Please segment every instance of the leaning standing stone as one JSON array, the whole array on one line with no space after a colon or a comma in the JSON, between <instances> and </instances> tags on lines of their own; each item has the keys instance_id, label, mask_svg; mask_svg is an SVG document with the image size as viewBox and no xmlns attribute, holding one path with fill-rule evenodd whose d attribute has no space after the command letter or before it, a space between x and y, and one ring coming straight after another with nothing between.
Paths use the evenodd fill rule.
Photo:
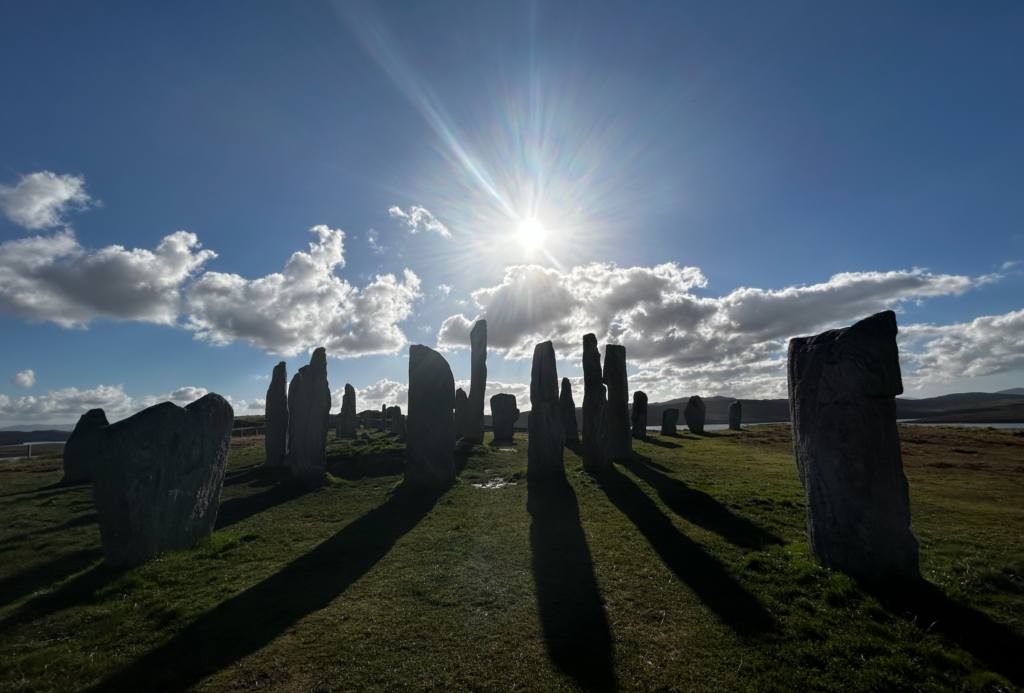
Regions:
<instances>
[{"instance_id":1,"label":"leaning standing stone","mask_svg":"<svg viewBox=\"0 0 1024 693\"><path fill-rule=\"evenodd\" d=\"M740 401L736 400L729 405L728 416L729 429L738 431L741 430L742 414L742 409Z\"/></svg>"},{"instance_id":2,"label":"leaning standing stone","mask_svg":"<svg viewBox=\"0 0 1024 693\"><path fill-rule=\"evenodd\" d=\"M613 469L613 460L611 448L606 391L602 376L601 358L595 334L588 334L583 337L582 365L584 374L583 427L583 466L587 472L593 474Z\"/></svg>"},{"instance_id":3,"label":"leaning standing stone","mask_svg":"<svg viewBox=\"0 0 1024 693\"><path fill-rule=\"evenodd\" d=\"M568 378L563 378L561 382L560 405L562 416L566 443L579 443L579 431L575 411L575 405L572 393L571 384Z\"/></svg>"},{"instance_id":4,"label":"leaning standing stone","mask_svg":"<svg viewBox=\"0 0 1024 693\"><path fill-rule=\"evenodd\" d=\"M615 461L629 461L632 449L631 425L628 402L628 383L626 369L626 351L623 345L606 345L604 371L604 381L608 389L608 412L611 448Z\"/></svg>"},{"instance_id":5,"label":"leaning standing stone","mask_svg":"<svg viewBox=\"0 0 1024 693\"><path fill-rule=\"evenodd\" d=\"M265 418L265 443L266 463L267 467L283 467L286 463L287 441L289 421L289 415L287 391L286 365L283 361L273 368L273 373L266 397Z\"/></svg>"},{"instance_id":6,"label":"leaning standing stone","mask_svg":"<svg viewBox=\"0 0 1024 693\"><path fill-rule=\"evenodd\" d=\"M358 420L356 409L357 406L355 389L350 384L346 384L344 390L342 405L338 420L338 426L336 432L336 438L342 438L352 439L357 437Z\"/></svg>"},{"instance_id":7,"label":"leaning standing stone","mask_svg":"<svg viewBox=\"0 0 1024 693\"><path fill-rule=\"evenodd\" d=\"M509 443L513 442L515 424L520 415L517 405L516 397L510 394L500 393L491 397L490 402L492 417L493 439L495 443Z\"/></svg>"},{"instance_id":8,"label":"leaning standing stone","mask_svg":"<svg viewBox=\"0 0 1024 693\"><path fill-rule=\"evenodd\" d=\"M70 484L85 483L93 480L93 470L101 461L100 448L101 430L109 424L102 408L90 410L81 416L64 447L63 460L64 474L61 484Z\"/></svg>"},{"instance_id":9,"label":"leaning standing stone","mask_svg":"<svg viewBox=\"0 0 1024 693\"><path fill-rule=\"evenodd\" d=\"M484 429L484 403L487 374L486 360L487 352L487 324L485 320L479 320L472 329L470 336L472 349L471 354L471 383L465 421L464 440L469 443L478 444L483 443Z\"/></svg>"},{"instance_id":10,"label":"leaning standing stone","mask_svg":"<svg viewBox=\"0 0 1024 693\"><path fill-rule=\"evenodd\" d=\"M788 355L788 382L795 457L807 500L807 523L810 549L829 566L870 581L919 578L918 544L910 529L909 487L903 471L894 397L903 393L896 338L897 330L895 313L885 310L847 328L790 340Z\"/></svg>"},{"instance_id":11,"label":"leaning standing stone","mask_svg":"<svg viewBox=\"0 0 1024 693\"><path fill-rule=\"evenodd\" d=\"M292 380L289 391L289 446L288 465L293 476L310 485L322 484L326 478L326 462L325 453L331 403L329 384L327 378L326 353L325 348L321 347L314 351L309 365L301 367Z\"/></svg>"},{"instance_id":12,"label":"leaning standing stone","mask_svg":"<svg viewBox=\"0 0 1024 693\"><path fill-rule=\"evenodd\" d=\"M454 483L456 476L454 458L455 430L453 415L455 393L454 380L449 364L439 353L423 345L410 346L408 405L405 482L413 486L432 487L446 487Z\"/></svg>"},{"instance_id":13,"label":"leaning standing stone","mask_svg":"<svg viewBox=\"0 0 1024 693\"><path fill-rule=\"evenodd\" d=\"M704 427L706 411L706 406L699 396L694 395L688 401L683 412L683 416L687 426L692 433L699 434L704 433Z\"/></svg>"},{"instance_id":14,"label":"leaning standing stone","mask_svg":"<svg viewBox=\"0 0 1024 693\"><path fill-rule=\"evenodd\" d=\"M468 400L468 396L462 388L458 388L455 394L455 415L456 439L464 438L467 434Z\"/></svg>"},{"instance_id":15,"label":"leaning standing stone","mask_svg":"<svg viewBox=\"0 0 1024 693\"><path fill-rule=\"evenodd\" d=\"M679 415L679 410L675 408L664 409L662 414L661 433L662 436L677 436L677 426Z\"/></svg>"},{"instance_id":16,"label":"leaning standing stone","mask_svg":"<svg viewBox=\"0 0 1024 693\"><path fill-rule=\"evenodd\" d=\"M633 398L633 404L631 416L632 428L632 437L635 439L647 439L647 428L648 398L645 392L639 391L635 391Z\"/></svg>"},{"instance_id":17,"label":"leaning standing stone","mask_svg":"<svg viewBox=\"0 0 1024 693\"><path fill-rule=\"evenodd\" d=\"M555 354L552 342L548 341L536 345L533 359L531 379L531 409L528 419L528 480L564 475L564 451L565 437L562 415L559 403L559 393Z\"/></svg>"},{"instance_id":18,"label":"leaning standing stone","mask_svg":"<svg viewBox=\"0 0 1024 693\"><path fill-rule=\"evenodd\" d=\"M101 429L103 464L95 466L93 494L99 523L104 556L107 563L117 566L137 565L158 553L185 547L211 534L216 521L224 478L233 421L233 409L223 397L211 393L183 408L169 402L153 406L127 419Z\"/></svg>"}]
</instances>

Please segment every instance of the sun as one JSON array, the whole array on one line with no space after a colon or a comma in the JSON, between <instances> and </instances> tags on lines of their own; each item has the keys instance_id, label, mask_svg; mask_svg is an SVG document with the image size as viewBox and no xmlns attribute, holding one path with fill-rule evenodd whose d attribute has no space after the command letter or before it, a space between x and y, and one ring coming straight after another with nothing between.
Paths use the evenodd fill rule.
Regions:
<instances>
[{"instance_id":1,"label":"sun","mask_svg":"<svg viewBox=\"0 0 1024 693\"><path fill-rule=\"evenodd\" d=\"M546 232L543 225L539 220L531 218L522 221L519 225L517 233L517 238L520 244L528 250L540 249L543 245L546 236Z\"/></svg>"}]
</instances>

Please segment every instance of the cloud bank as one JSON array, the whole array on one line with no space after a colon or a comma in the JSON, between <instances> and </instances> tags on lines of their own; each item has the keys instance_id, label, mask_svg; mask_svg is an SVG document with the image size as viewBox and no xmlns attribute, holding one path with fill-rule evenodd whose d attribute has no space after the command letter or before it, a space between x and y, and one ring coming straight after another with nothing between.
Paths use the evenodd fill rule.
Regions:
<instances>
[{"instance_id":1,"label":"cloud bank","mask_svg":"<svg viewBox=\"0 0 1024 693\"><path fill-rule=\"evenodd\" d=\"M81 390L71 387L49 392L40 396L25 396L14 399L0 393L0 420L21 424L74 422L89 409L102 408L110 421L119 420L158 403L169 401L184 406L206 395L207 389L194 387L184 387L163 395L134 398L125 393L122 385L111 386L100 385L93 389Z\"/></svg>"}]
</instances>

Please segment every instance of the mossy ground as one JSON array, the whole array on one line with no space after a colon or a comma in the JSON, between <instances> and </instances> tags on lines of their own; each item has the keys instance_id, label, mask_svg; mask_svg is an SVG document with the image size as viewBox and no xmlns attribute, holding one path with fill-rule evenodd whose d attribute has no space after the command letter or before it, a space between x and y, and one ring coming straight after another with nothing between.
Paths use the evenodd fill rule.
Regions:
<instances>
[{"instance_id":1,"label":"mossy ground","mask_svg":"<svg viewBox=\"0 0 1024 693\"><path fill-rule=\"evenodd\" d=\"M364 446L331 440L328 452L329 484L306 491L261 466L263 438L235 438L215 535L192 548L160 556L127 572L103 567L90 486L59 487L60 458L0 464L0 691L142 690L147 691L577 690L904 691L1020 690L1024 677L1024 438L1005 431L901 428L922 568L932 588L880 591L823 568L806 554L802 498L786 427L759 427L742 432L637 441L635 461L598 480L583 473L577 452L566 450L566 483L527 487L525 437L510 451L485 444L459 456L460 480L442 494L410 494L400 486L404 446L385 435ZM498 488L476 487L495 478L511 482Z\"/></svg>"}]
</instances>

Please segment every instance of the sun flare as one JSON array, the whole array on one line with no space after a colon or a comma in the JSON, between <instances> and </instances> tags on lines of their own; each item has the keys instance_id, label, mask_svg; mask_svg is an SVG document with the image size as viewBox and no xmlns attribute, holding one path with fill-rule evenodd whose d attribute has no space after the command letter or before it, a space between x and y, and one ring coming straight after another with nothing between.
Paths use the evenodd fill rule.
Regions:
<instances>
[{"instance_id":1,"label":"sun flare","mask_svg":"<svg viewBox=\"0 0 1024 693\"><path fill-rule=\"evenodd\" d=\"M528 250L532 250L539 249L543 246L546 234L544 227L539 220L530 218L522 221L518 227L517 236L519 243Z\"/></svg>"}]
</instances>

